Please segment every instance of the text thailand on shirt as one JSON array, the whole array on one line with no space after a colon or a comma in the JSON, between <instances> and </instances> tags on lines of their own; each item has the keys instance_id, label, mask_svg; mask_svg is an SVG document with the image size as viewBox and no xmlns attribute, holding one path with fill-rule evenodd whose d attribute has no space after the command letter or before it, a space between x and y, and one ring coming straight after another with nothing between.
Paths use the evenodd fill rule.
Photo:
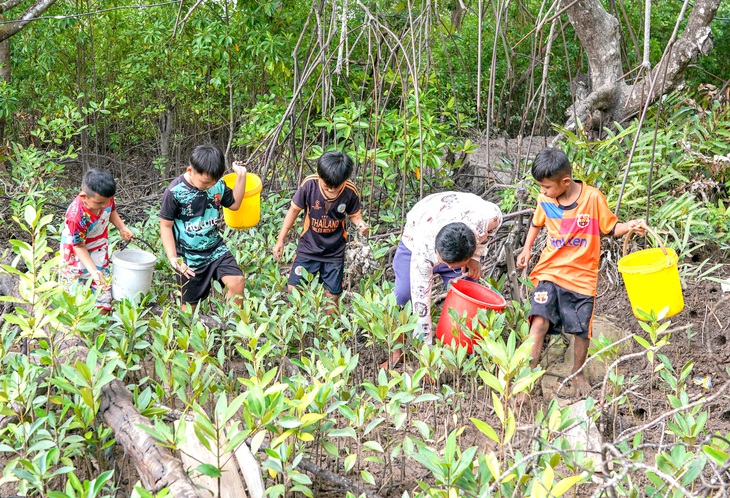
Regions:
<instances>
[{"instance_id":1,"label":"text thailand on shirt","mask_svg":"<svg viewBox=\"0 0 730 498\"><path fill-rule=\"evenodd\" d=\"M319 176L310 174L302 183L293 196L292 204L298 208L305 210L304 226L297 247L297 253L314 260L321 261L344 261L345 248L347 236L346 225L346 219L355 216L360 213L361 209L358 191L354 184L348 180L342 186L338 194L333 198L328 199L320 187Z\"/></svg>"}]
</instances>

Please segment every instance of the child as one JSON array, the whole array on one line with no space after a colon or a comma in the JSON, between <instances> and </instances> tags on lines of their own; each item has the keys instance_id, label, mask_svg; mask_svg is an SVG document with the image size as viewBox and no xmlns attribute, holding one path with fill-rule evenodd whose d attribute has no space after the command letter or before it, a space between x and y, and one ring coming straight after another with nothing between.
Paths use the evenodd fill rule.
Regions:
<instances>
[{"instance_id":1,"label":"child","mask_svg":"<svg viewBox=\"0 0 730 498\"><path fill-rule=\"evenodd\" d=\"M232 168L237 175L234 189L229 188L221 179L225 171L225 161L222 152L213 144L203 144L194 148L186 172L172 181L164 191L160 212L160 225L162 243L170 264L177 273L178 283L182 288L182 298L183 310L189 304L194 307L210 293L212 279L216 280L227 286L227 299L234 299L234 304L241 306L244 287L244 278L240 267L219 233L217 223L223 206L234 211L240 207L244 196L247 169L239 162L234 162Z\"/></svg>"},{"instance_id":2,"label":"child","mask_svg":"<svg viewBox=\"0 0 730 498\"><path fill-rule=\"evenodd\" d=\"M540 186L541 192L524 247L517 259L517 266L524 269L529 262L531 248L542 226L548 229L547 244L530 276L536 286L532 298L530 336L532 343L530 368L535 368L539 362L544 339L547 333L558 334L564 327L565 333L575 334L573 373L580 371L574 378L574 391L577 396L585 396L591 387L581 369L584 365L590 340L600 257L600 233L620 237L632 229L643 235L645 231L641 219L620 223L608 207L605 197L599 190L572 179L572 167L564 152L555 148L545 148L538 153L532 165L531 173Z\"/></svg>"},{"instance_id":3,"label":"child","mask_svg":"<svg viewBox=\"0 0 730 498\"><path fill-rule=\"evenodd\" d=\"M92 290L95 294L97 307L105 313L109 312L112 307L108 250L108 229L110 221L120 232L123 240L130 240L133 236L118 214L114 200L116 184L111 172L98 169L90 169L84 174L80 192L72 202L65 213L65 221L62 231L60 248L63 263L59 273L69 290L73 289L77 283L85 284L90 281Z\"/></svg>"},{"instance_id":4,"label":"child","mask_svg":"<svg viewBox=\"0 0 730 498\"><path fill-rule=\"evenodd\" d=\"M306 210L304 229L300 236L295 257L288 281L288 291L302 282L302 268L311 274L317 274L319 281L323 284L326 294L336 306L343 291L342 284L343 280L345 248L347 237L345 222L347 217L355 224L361 235L365 235L369 229L362 217L358 190L352 182L348 181L353 169L353 162L349 155L341 152L327 152L320 157L317 164L317 175L308 176L294 194L290 207L285 217L273 251L275 257L281 261L286 236L301 211Z\"/></svg>"},{"instance_id":5,"label":"child","mask_svg":"<svg viewBox=\"0 0 730 498\"><path fill-rule=\"evenodd\" d=\"M481 276L481 258L485 255L488 239L496 233L502 222L502 214L498 206L474 194L458 192L444 192L429 195L416 203L406 216L406 224L393 261L396 301L400 307L411 301L414 313L418 314L418 323L413 335L424 339L427 344L432 342L431 298L433 275L440 275L446 286L454 278L464 276L475 281ZM392 352L390 357L380 368L394 367L399 363L403 353L401 347ZM402 337L395 340L402 343Z\"/></svg>"}]
</instances>

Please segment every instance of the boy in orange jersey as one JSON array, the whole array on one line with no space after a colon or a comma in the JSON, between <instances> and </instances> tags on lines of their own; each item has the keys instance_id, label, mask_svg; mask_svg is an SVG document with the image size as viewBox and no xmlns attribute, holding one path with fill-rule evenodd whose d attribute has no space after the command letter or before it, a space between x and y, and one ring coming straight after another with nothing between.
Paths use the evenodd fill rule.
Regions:
<instances>
[{"instance_id":1,"label":"boy in orange jersey","mask_svg":"<svg viewBox=\"0 0 730 498\"><path fill-rule=\"evenodd\" d=\"M319 159L317 165L317 175L311 175L306 178L296 192L284 220L273 251L275 257L281 261L286 236L301 211L306 210L303 230L298 243L297 250L288 281L288 290L302 283L302 269L311 274L317 275L325 290L325 294L337 305L343 290L344 257L347 238L345 224L347 217L357 227L361 235L366 234L369 228L362 218L358 191L354 184L348 180L353 171L353 162L349 155L334 151L323 154Z\"/></svg>"},{"instance_id":2,"label":"boy in orange jersey","mask_svg":"<svg viewBox=\"0 0 730 498\"><path fill-rule=\"evenodd\" d=\"M621 224L608 207L605 197L599 190L572 179L572 167L565 153L557 148L544 148L536 155L531 171L541 190L523 251L517 256L517 266L524 269L529 262L532 246L542 226L546 226L548 231L546 246L529 277L536 286L532 298L530 337L533 341L530 368L537 367L546 333L559 334L564 327L565 333L575 334L573 374L579 371L574 378L574 393L579 396L586 396L591 387L582 370L585 362L590 341L599 267L601 234L622 236L632 229L643 235L645 231L642 220L632 220Z\"/></svg>"}]
</instances>

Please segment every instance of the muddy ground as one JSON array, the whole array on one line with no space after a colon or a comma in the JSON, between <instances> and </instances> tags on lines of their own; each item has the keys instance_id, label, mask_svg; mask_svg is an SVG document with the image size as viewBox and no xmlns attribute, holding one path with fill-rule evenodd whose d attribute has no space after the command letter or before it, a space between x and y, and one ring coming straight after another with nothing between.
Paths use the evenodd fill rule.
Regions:
<instances>
[{"instance_id":1,"label":"muddy ground","mask_svg":"<svg viewBox=\"0 0 730 498\"><path fill-rule=\"evenodd\" d=\"M690 360L695 361L692 377L703 381L701 386L690 380L687 389L691 397L710 396L730 379L727 371L730 366L730 293L722 291L720 283L694 277L693 272L699 262L682 262L685 309L671 319L674 331L669 345L662 350L677 369ZM608 330L617 337L635 334L645 335L632 313L627 294L616 268L620 247L616 240L605 241L603 263L600 275L596 305L597 330ZM608 438L628 428L639 426L669 408L665 393L654 391L649 384L650 368L644 356L621 364L620 371L628 376L637 375L638 379L629 404L622 406L603 435ZM485 147L481 147L471 159L472 178L479 179L491 176L489 164L499 177L498 182L508 182L520 173L512 175L508 167L527 155L531 156L550 141L546 138L536 138L530 143L499 139L491 142L488 161ZM557 343L547 355L547 370L555 375L545 377L544 385L538 386L520 415L520 424L527 426L537 410L545 406L556 394L556 382L572 365L572 356ZM378 492L380 496L400 496L417 488L416 480L430 480L422 467L401 465L390 475L384 476L382 468L372 467L373 473L384 478L384 485ZM730 409L724 396L707 406L709 413L705 433L730 433ZM383 349L359 347L362 358L355 379L377 379L377 364L385 358ZM472 396L463 407L462 417L476 417L496 425L489 401ZM122 488L129 491L137 479L136 472L127 456L118 450L116 458ZM330 497L344 496L343 489L313 474L315 496ZM462 444L485 446L485 438L472 428L464 434ZM599 398L604 368L589 371L594 389L590 396ZM318 462L322 468L335 472L340 472L342 463L326 459ZM658 442L663 436L660 426L646 431L645 440ZM628 340L622 355L641 350L634 340ZM715 272L714 277L730 280L730 269L724 267ZM15 492L7 487L0 488L0 496L11 496ZM461 379L441 378L441 384L452 383L455 387ZM428 414L415 413L414 417L433 423ZM8 247L5 233L0 242L0 254ZM716 263L725 263L710 252L705 255ZM461 389L474 390L474 385L460 384ZM402 439L404 434L392 433L391 438ZM404 368L414 369L413 362L408 362ZM128 189L124 194L135 198ZM649 451L645 458L654 460ZM58 206L59 216L65 206ZM563 403L574 401L568 396Z\"/></svg>"}]
</instances>

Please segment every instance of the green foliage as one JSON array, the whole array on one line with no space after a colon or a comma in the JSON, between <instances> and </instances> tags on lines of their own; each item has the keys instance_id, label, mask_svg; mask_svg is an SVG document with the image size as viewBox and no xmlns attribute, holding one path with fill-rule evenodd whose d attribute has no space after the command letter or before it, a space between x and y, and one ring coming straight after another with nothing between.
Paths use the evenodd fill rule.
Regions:
<instances>
[{"instance_id":1,"label":"green foliage","mask_svg":"<svg viewBox=\"0 0 730 498\"><path fill-rule=\"evenodd\" d=\"M170 268L163 264L157 268L154 288L141 304L129 301L116 302L111 316L100 316L89 293L70 295L55 283L56 258L51 257L50 217L29 203L15 220L27 240L13 242L17 262L2 268L22 282L17 296L3 300L23 307L4 316L0 348L0 415L14 418L0 433L0 450L8 459L1 482L13 483L29 496L113 496L115 487L107 454L114 443L112 432L98 420L100 393L115 376L130 386L138 409L154 423L146 431L163 446L185 452L185 425L193 424L195 437L215 455L215 463L200 464L194 472L218 478L228 453L246 440L261 462L269 496L316 495L316 487L302 467L303 459L327 458L337 462L339 471L362 486L381 486L383 472L395 476L403 464L424 470L413 496L562 496L589 481L596 459L573 449L565 434L575 425L591 424L604 414L600 410L632 409L629 392L637 382L616 370L609 373L606 405L588 400L588 420L580 420L554 402L536 413L530 435L525 437L521 412L515 408L515 398L529 390L543 372L529 369L530 340L526 340L527 308L514 302L502 313L478 313L474 327L483 338L470 356L463 348L407 342L410 370L362 369L362 362L378 363L371 353L392 350L397 335L409 335L416 322L409 309L396 307L391 286L374 279L351 290L335 316L329 316L322 287L313 282L289 294L279 265L268 252L281 219L272 213L284 207L286 197L272 196L259 227L245 232L228 230L224 233L248 277L244 305L237 309L224 302L222 288L192 313L179 310ZM667 440L684 450L662 446L653 463L643 461L643 435L620 437L610 457L619 462L636 461L648 466L649 483L639 486L624 473L611 475L622 494L665 493L677 486L691 487L707 467L720 468L729 444L718 436L709 436L706 406L700 401L690 407L686 386L693 365L675 366L661 352L669 340L659 316L647 316L646 335L636 336L657 375L658 389L673 413L666 422ZM64 362L56 338L59 333L77 337L89 352L83 360ZM601 341L593 353L609 365L624 353L617 347ZM35 347L30 357L13 352L20 338L32 339ZM173 407L187 415L174 430L165 417ZM393 241L371 241L375 252L383 252ZM199 319L203 313L215 317L217 323ZM153 496L137 486L135 496ZM160 303L153 313L149 302Z\"/></svg>"},{"instance_id":2,"label":"green foliage","mask_svg":"<svg viewBox=\"0 0 730 498\"><path fill-rule=\"evenodd\" d=\"M567 142L564 148L574 165L575 176L601 189L607 197L609 206L614 206L618 200L624 173L634 137L639 134L618 219L646 218L648 212L650 226L655 228L668 246L676 250L680 258L680 273L685 280L693 278L706 278L720 268L719 263L705 260L703 255L718 250L721 255L730 251L730 221L726 209L729 188L727 163L722 158L729 154L727 129L730 125L730 107L708 102L705 107L677 92L667 97L663 103L661 115L657 115L657 108L651 110L642 130L637 131L637 122L633 121L615 131L607 131L607 138L598 142L587 142L584 137L566 132ZM699 266L682 262L690 258L704 262ZM649 196L648 183L652 168L653 185Z\"/></svg>"}]
</instances>

